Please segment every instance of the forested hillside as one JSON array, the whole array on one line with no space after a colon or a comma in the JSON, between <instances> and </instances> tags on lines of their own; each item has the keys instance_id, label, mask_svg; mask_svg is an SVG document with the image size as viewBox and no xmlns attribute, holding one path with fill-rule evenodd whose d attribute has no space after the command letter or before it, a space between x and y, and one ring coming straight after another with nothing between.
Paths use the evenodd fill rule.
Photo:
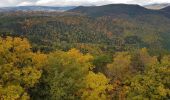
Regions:
<instances>
[{"instance_id":1,"label":"forested hillside","mask_svg":"<svg viewBox=\"0 0 170 100\"><path fill-rule=\"evenodd\" d=\"M65 12L53 12L33 11L21 12L23 11L11 12L4 12L0 13L0 93L0 100L166 100L170 99L170 36L170 17L168 11L168 7L160 10L150 10L137 5L129 5L119 4L117 5L94 6L88 7L83 7L81 6Z\"/></svg>"},{"instance_id":2,"label":"forested hillside","mask_svg":"<svg viewBox=\"0 0 170 100\"><path fill-rule=\"evenodd\" d=\"M136 6L130 5L107 5L109 6L98 7L101 9L95 8L96 9L90 8L86 9L94 9L89 11L91 12L86 11L83 13L78 12L73 9L72 12L57 13L53 12L20 12L2 13L0 19L0 28L1 28L0 32L4 34L10 34L14 36L20 36L27 37L33 44L36 49L40 49L47 52L53 50L58 49L67 50L73 47L79 48L83 45L87 45L91 47L94 45L100 49L107 49L106 51L118 51L133 49L144 47L150 48L156 50L163 49L170 50L169 40L170 34L169 36L170 28L169 30L170 24L170 19L166 15L168 14L163 14L159 12L145 9L145 8L135 5ZM79 7L77 9L81 10L87 8Z\"/></svg>"}]
</instances>

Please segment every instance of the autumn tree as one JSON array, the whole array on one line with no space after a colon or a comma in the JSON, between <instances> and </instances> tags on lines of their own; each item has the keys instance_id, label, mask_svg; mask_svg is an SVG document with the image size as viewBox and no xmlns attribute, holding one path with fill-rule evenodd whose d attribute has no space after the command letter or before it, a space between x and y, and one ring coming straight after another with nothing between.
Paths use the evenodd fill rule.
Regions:
<instances>
[{"instance_id":1,"label":"autumn tree","mask_svg":"<svg viewBox=\"0 0 170 100\"><path fill-rule=\"evenodd\" d=\"M127 94L127 98L135 100L167 100L169 98L170 94L170 88L169 90L170 83L170 79L169 75L170 71L170 58L169 56L165 56L161 61L161 63L154 64L149 64L146 69L145 69L143 74L139 74L135 76L132 78L130 83L131 83Z\"/></svg>"},{"instance_id":2,"label":"autumn tree","mask_svg":"<svg viewBox=\"0 0 170 100\"><path fill-rule=\"evenodd\" d=\"M112 85L110 84L109 83L110 80L103 74L101 73L95 74L95 73L90 71L88 75L86 76L84 81L85 85L85 88L80 90L82 91L82 95L82 97L81 95L82 100L111 100L111 95L109 95L109 91L113 90L112 89Z\"/></svg>"},{"instance_id":3,"label":"autumn tree","mask_svg":"<svg viewBox=\"0 0 170 100\"><path fill-rule=\"evenodd\" d=\"M95 57L94 58L93 63L95 67L93 70L95 71L93 72L100 72L106 74L107 72L107 64L112 62L112 57L108 56L110 55L100 54L102 55L99 55Z\"/></svg>"},{"instance_id":4,"label":"autumn tree","mask_svg":"<svg viewBox=\"0 0 170 100\"><path fill-rule=\"evenodd\" d=\"M39 78L41 77L42 69L45 66L46 62L46 55L42 54L38 52L37 53L33 53L31 50L31 47L27 39L23 38L24 39L18 38L7 37L5 38L0 38L0 99L3 100L16 100L20 99L25 100L29 99L29 97L28 90L32 87L34 87L36 83L38 83Z\"/></svg>"},{"instance_id":5,"label":"autumn tree","mask_svg":"<svg viewBox=\"0 0 170 100\"><path fill-rule=\"evenodd\" d=\"M55 100L72 100L79 99L80 97L80 95L78 91L84 86L83 80L86 75L87 75L89 70L92 69L92 61L93 57L91 55L87 54L85 55L79 52L79 50L73 49L72 49L67 52L59 51L54 52L49 55L49 65L50 71L47 77L46 78L48 79L49 91L50 99Z\"/></svg>"},{"instance_id":6,"label":"autumn tree","mask_svg":"<svg viewBox=\"0 0 170 100\"><path fill-rule=\"evenodd\" d=\"M142 72L146 69L144 68L147 68L147 66L154 65L157 63L158 63L157 57L155 56L151 57L153 56L150 56L150 55L147 48L143 48L137 51L132 54L132 63L133 69L134 69L138 72Z\"/></svg>"},{"instance_id":7,"label":"autumn tree","mask_svg":"<svg viewBox=\"0 0 170 100\"><path fill-rule=\"evenodd\" d=\"M120 81L124 79L130 75L131 71L131 55L128 54L128 52L117 52L114 56L113 61L112 63L107 65L109 72L109 76L114 80L120 80Z\"/></svg>"}]
</instances>

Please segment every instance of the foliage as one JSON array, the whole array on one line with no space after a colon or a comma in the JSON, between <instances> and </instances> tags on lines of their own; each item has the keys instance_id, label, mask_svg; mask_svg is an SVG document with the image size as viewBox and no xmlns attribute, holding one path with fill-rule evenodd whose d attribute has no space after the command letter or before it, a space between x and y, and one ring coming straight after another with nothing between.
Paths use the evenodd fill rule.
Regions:
<instances>
[{"instance_id":1,"label":"foliage","mask_svg":"<svg viewBox=\"0 0 170 100\"><path fill-rule=\"evenodd\" d=\"M29 99L28 89L35 86L36 82L37 83L41 76L42 70L45 66L47 58L46 55L42 54L38 52L37 53L33 53L31 50L31 47L29 43L26 38L20 39L22 38L15 38L8 37L4 38L0 38L0 99L5 100L14 100L23 98L24 100Z\"/></svg>"},{"instance_id":2,"label":"foliage","mask_svg":"<svg viewBox=\"0 0 170 100\"><path fill-rule=\"evenodd\" d=\"M85 81L85 88L81 90L82 92L82 100L107 100L111 99L111 96L107 93L112 90L112 86L113 85L109 84L109 81L111 80L107 79L107 77L101 73L96 74L90 71L88 75L86 77L84 81Z\"/></svg>"},{"instance_id":3,"label":"foliage","mask_svg":"<svg viewBox=\"0 0 170 100\"><path fill-rule=\"evenodd\" d=\"M109 56L109 55L101 54L103 55L96 56L93 61L93 63L95 67L93 70L95 71L93 72L100 72L106 74L107 70L107 64L112 62L112 57Z\"/></svg>"},{"instance_id":4,"label":"foliage","mask_svg":"<svg viewBox=\"0 0 170 100\"><path fill-rule=\"evenodd\" d=\"M111 79L118 80L123 80L123 79L128 77L130 74L132 70L131 65L131 55L128 54L128 52L117 52L114 56L113 61L111 64L107 64L109 65L107 66L109 71L109 76L113 78Z\"/></svg>"},{"instance_id":5,"label":"foliage","mask_svg":"<svg viewBox=\"0 0 170 100\"><path fill-rule=\"evenodd\" d=\"M64 100L73 99L78 99L79 97L78 91L84 86L83 80L86 75L87 75L89 70L93 68L91 62L93 58L92 56L88 54L84 55L77 50L75 49L71 49L70 51L66 52L61 51L57 51L53 53L50 54L49 61L49 66L51 67L51 71L48 77L46 78L49 78L50 91L51 97L52 100L60 99Z\"/></svg>"},{"instance_id":6,"label":"foliage","mask_svg":"<svg viewBox=\"0 0 170 100\"><path fill-rule=\"evenodd\" d=\"M10 37L4 37L6 36L0 38L0 99L5 100L67 100L113 100L111 99L120 100L125 100L123 99L132 100L150 100L160 100L169 99L170 95L170 88L169 90L170 83L170 79L169 75L170 71L170 55L160 56L162 57L155 56L151 56L146 48L142 48L142 49L131 52L126 51L122 52L116 52L113 57L107 56L110 54L105 54L93 56L88 53L84 54L78 50L74 48L68 51L57 50L48 54L44 54L40 52L33 52L29 43L26 38ZM111 57L113 60L112 62Z\"/></svg>"},{"instance_id":7,"label":"foliage","mask_svg":"<svg viewBox=\"0 0 170 100\"><path fill-rule=\"evenodd\" d=\"M133 77L131 81L130 88L127 95L128 97L126 98L137 100L144 100L142 99L150 100L148 99L157 100L168 99L170 95L170 91L169 86L170 85L169 80L170 82L169 73L170 73L169 64L168 65L169 62L170 60L168 60L169 58L165 57L161 60L162 63L155 65L151 65L145 70L144 74L140 74ZM168 62L167 64L167 60L169 61ZM165 63L166 61L166 65Z\"/></svg>"},{"instance_id":8,"label":"foliage","mask_svg":"<svg viewBox=\"0 0 170 100\"><path fill-rule=\"evenodd\" d=\"M145 69L146 68L149 66L154 65L158 63L158 58L155 56L151 57L153 56L150 56L149 52L148 54L148 49L147 48L143 48L135 52L133 52L132 57L133 55L132 59L132 63L133 69L134 69L138 72L143 72Z\"/></svg>"},{"instance_id":9,"label":"foliage","mask_svg":"<svg viewBox=\"0 0 170 100\"><path fill-rule=\"evenodd\" d=\"M170 81L169 77L170 57L168 56L170 48L169 34L170 32L170 16L166 13L156 13L160 11L151 11L137 6L129 5L132 7L121 5L118 6L119 12L111 4L110 6L96 7L87 11L87 15L71 12L64 12L60 13L54 12L16 12L0 13L0 75L0 100L50 100L111 100L109 99L118 100L151 100L165 100L170 98ZM120 8L119 6L125 7L127 9ZM108 11L101 12L101 11L106 10Z\"/></svg>"},{"instance_id":10,"label":"foliage","mask_svg":"<svg viewBox=\"0 0 170 100\"><path fill-rule=\"evenodd\" d=\"M102 52L109 52L113 53L114 51L133 50L140 48L146 47L151 50L155 54L160 53L162 49L170 50L169 41L170 23L170 19L165 16L161 14L152 14L152 13L141 15L133 16L125 11L121 8L122 12L117 15L113 16L108 15L104 13L105 16L97 17L90 17L86 15L71 13L63 12L65 13L45 12L17 12L1 13L0 22L0 32L2 35L21 36L27 37L33 45L32 46L35 51L40 50L47 53L47 52L54 51L57 49L67 51L72 48L82 49L82 51L96 54L100 54ZM116 9L109 11L110 14ZM135 14L137 14L136 10L133 10ZM143 11L142 8L138 9ZM100 9L98 13L101 13ZM110 5L109 9L112 8Z\"/></svg>"}]
</instances>

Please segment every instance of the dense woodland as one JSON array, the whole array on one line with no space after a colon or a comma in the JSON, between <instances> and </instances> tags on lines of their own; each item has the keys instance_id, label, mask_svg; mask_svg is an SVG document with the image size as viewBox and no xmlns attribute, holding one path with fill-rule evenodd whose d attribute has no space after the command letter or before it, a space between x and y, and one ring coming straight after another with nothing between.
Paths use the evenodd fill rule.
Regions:
<instances>
[{"instance_id":1,"label":"dense woodland","mask_svg":"<svg viewBox=\"0 0 170 100\"><path fill-rule=\"evenodd\" d=\"M167 13L150 11L147 14L144 8L137 9L146 13L140 13L128 12L130 10L125 8L126 12L121 11L121 13L113 12L117 15L110 15L110 12L100 13L96 11L87 12L86 8L79 7L75 9L67 12L16 12L0 13L0 95L0 100L166 100L170 99L170 27L170 18Z\"/></svg>"}]
</instances>

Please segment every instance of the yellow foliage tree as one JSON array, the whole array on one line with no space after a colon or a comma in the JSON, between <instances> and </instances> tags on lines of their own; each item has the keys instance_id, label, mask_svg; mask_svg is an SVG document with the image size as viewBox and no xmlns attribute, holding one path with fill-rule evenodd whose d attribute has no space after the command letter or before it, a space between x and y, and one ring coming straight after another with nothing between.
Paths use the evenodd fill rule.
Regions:
<instances>
[{"instance_id":1,"label":"yellow foliage tree","mask_svg":"<svg viewBox=\"0 0 170 100\"><path fill-rule=\"evenodd\" d=\"M54 52L49 55L49 67L50 72L47 77L49 84L50 87L49 92L51 96L50 95L50 99L59 100L74 100L80 97L78 91L84 86L83 81L84 77L88 74L89 70L93 68L92 64L93 56L92 56L88 54L82 54L79 50L75 49L72 49L67 52L59 51Z\"/></svg>"},{"instance_id":2,"label":"yellow foliage tree","mask_svg":"<svg viewBox=\"0 0 170 100\"><path fill-rule=\"evenodd\" d=\"M39 78L41 77L42 69L45 66L47 57L45 54L38 53L34 53L31 51L31 47L28 41L24 38L25 39L17 38L8 37L4 38L0 38L0 100L17 100L22 98L22 100L23 100L29 99L28 91L27 90L31 87L32 87L37 83L38 83Z\"/></svg>"},{"instance_id":3,"label":"yellow foliage tree","mask_svg":"<svg viewBox=\"0 0 170 100\"><path fill-rule=\"evenodd\" d=\"M112 90L112 85L109 84L109 82L110 80L106 78L106 76L101 73L96 74L90 71L88 75L86 77L84 83L85 81L85 88L81 90L82 92L82 100L107 100L111 99L110 95L106 93L111 90Z\"/></svg>"},{"instance_id":4,"label":"yellow foliage tree","mask_svg":"<svg viewBox=\"0 0 170 100\"><path fill-rule=\"evenodd\" d=\"M131 64L130 66L131 62L131 56L127 53L129 52L119 52L114 55L113 63L109 64L108 64L107 68L108 66L109 72L110 77L111 77L115 80L121 80L126 77L123 76L127 75L126 76L130 73L131 69Z\"/></svg>"},{"instance_id":5,"label":"yellow foliage tree","mask_svg":"<svg viewBox=\"0 0 170 100\"><path fill-rule=\"evenodd\" d=\"M153 56L155 57L151 57L149 54L147 49L146 48L142 48L139 52L140 59L144 65L149 66L157 64L158 60L157 62L157 57Z\"/></svg>"},{"instance_id":6,"label":"yellow foliage tree","mask_svg":"<svg viewBox=\"0 0 170 100\"><path fill-rule=\"evenodd\" d=\"M170 72L170 66L169 68L170 62L170 56L166 56L161 59L160 63L154 64L154 66L152 62L149 62L152 64L146 64L148 65L147 67L142 74L138 74L131 78L129 86L129 89L127 93L127 99L138 100L167 100L169 99L170 91L169 87L170 81L170 76L169 78ZM150 58L152 58L151 56Z\"/></svg>"}]
</instances>

